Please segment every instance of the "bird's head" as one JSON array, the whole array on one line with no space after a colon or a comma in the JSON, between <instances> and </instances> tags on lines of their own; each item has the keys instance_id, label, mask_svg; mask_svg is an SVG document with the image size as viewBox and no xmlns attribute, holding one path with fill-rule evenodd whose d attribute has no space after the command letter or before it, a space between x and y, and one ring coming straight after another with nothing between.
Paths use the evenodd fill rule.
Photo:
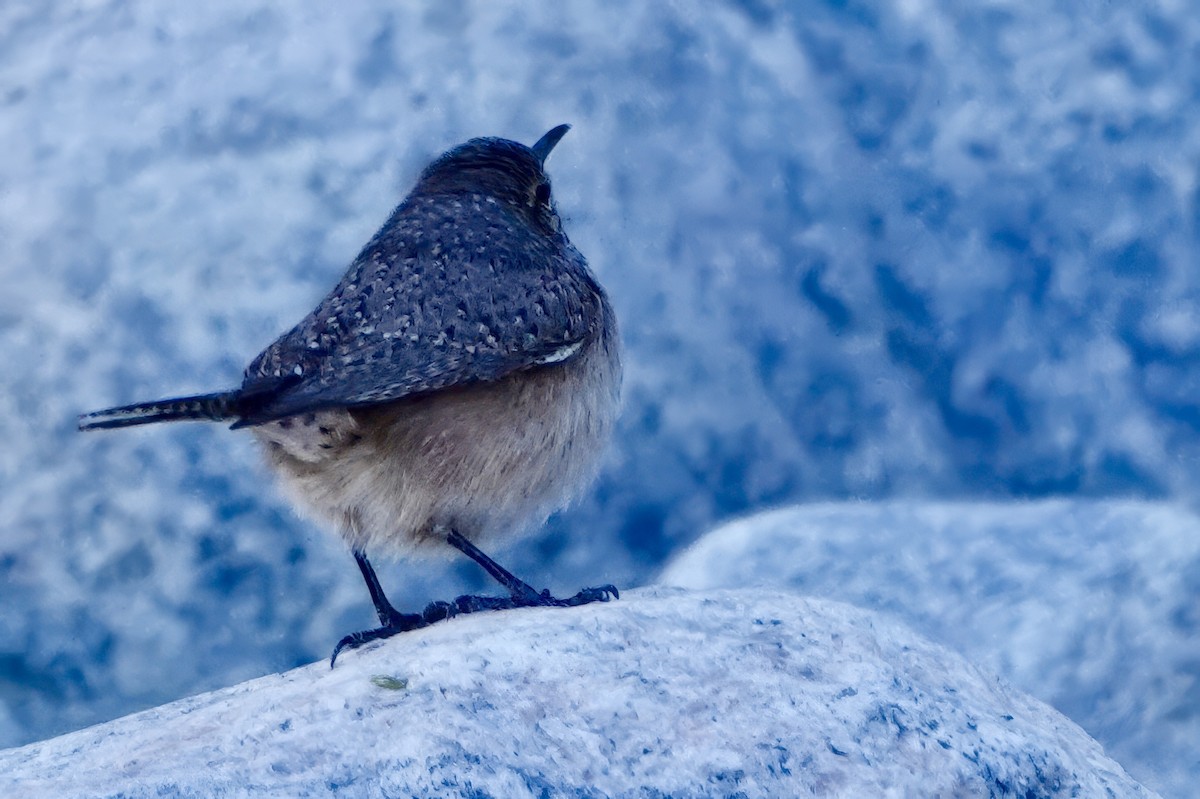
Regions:
<instances>
[{"instance_id":1,"label":"bird's head","mask_svg":"<svg viewBox=\"0 0 1200 799\"><path fill-rule=\"evenodd\" d=\"M481 193L520 209L530 220L558 230L558 219L552 204L550 182L544 170L544 163L550 152L570 128L566 123L550 130L531 146L500 138L475 138L451 149L432 162L423 172L413 193L426 195L446 193Z\"/></svg>"}]
</instances>

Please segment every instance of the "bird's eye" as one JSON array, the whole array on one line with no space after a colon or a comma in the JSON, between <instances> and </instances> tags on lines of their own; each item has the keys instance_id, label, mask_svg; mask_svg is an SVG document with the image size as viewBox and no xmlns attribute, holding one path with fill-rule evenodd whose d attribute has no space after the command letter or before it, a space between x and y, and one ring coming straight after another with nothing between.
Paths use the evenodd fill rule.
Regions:
<instances>
[{"instance_id":1,"label":"bird's eye","mask_svg":"<svg viewBox=\"0 0 1200 799\"><path fill-rule=\"evenodd\" d=\"M550 184L543 182L538 185L535 192L535 200L538 205L548 206L550 202L551 190Z\"/></svg>"}]
</instances>

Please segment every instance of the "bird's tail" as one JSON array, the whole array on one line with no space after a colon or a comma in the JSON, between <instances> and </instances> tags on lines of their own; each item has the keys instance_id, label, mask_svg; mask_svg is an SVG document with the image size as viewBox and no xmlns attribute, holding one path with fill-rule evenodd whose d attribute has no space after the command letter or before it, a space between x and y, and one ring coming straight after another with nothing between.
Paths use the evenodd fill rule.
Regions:
<instances>
[{"instance_id":1,"label":"bird's tail","mask_svg":"<svg viewBox=\"0 0 1200 799\"><path fill-rule=\"evenodd\" d=\"M236 390L209 394L161 400L112 408L81 415L78 424L80 430L111 429L160 422L186 420L201 420L218 421L239 418L238 400L242 392Z\"/></svg>"}]
</instances>

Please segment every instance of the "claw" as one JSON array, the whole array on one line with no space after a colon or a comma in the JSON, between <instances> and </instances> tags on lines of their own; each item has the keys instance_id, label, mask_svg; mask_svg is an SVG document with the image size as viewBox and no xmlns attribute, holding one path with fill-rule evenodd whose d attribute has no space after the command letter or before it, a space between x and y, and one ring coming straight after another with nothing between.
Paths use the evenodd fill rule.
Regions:
<instances>
[{"instance_id":1,"label":"claw","mask_svg":"<svg viewBox=\"0 0 1200 799\"><path fill-rule=\"evenodd\" d=\"M374 629L352 633L342 638L335 647L330 657L330 668L333 668L340 653L348 649L355 649L373 641L385 639L401 633L427 626L432 623L453 614L432 618L425 617L435 605L446 605L446 603L431 603L422 615L404 614L397 613L389 617L387 625Z\"/></svg>"},{"instance_id":2,"label":"claw","mask_svg":"<svg viewBox=\"0 0 1200 799\"><path fill-rule=\"evenodd\" d=\"M609 594L611 594L611 599L620 599L619 591L614 585L610 584L604 585L593 588L585 589L586 592L593 592L599 595L598 598L599 601L610 601Z\"/></svg>"},{"instance_id":3,"label":"claw","mask_svg":"<svg viewBox=\"0 0 1200 799\"><path fill-rule=\"evenodd\" d=\"M609 599L619 599L619 593L617 589L614 585L608 584L602 586L587 588L583 589L573 597L565 600L559 600L564 604L571 606L576 606L598 601L603 602L611 601Z\"/></svg>"},{"instance_id":4,"label":"claw","mask_svg":"<svg viewBox=\"0 0 1200 799\"><path fill-rule=\"evenodd\" d=\"M598 601L605 602L611 599L619 599L619 593L615 586L609 584L604 586L585 588L572 597L561 599L552 596L548 589L534 595L532 599L514 596L512 600L514 607L533 606L568 607L574 607Z\"/></svg>"},{"instance_id":5,"label":"claw","mask_svg":"<svg viewBox=\"0 0 1200 799\"><path fill-rule=\"evenodd\" d=\"M341 652L347 649L355 649L369 642L386 638L404 631L396 628L385 627L372 630L358 632L350 634L342 638L335 647L330 657L330 669L334 668L337 658Z\"/></svg>"}]
</instances>

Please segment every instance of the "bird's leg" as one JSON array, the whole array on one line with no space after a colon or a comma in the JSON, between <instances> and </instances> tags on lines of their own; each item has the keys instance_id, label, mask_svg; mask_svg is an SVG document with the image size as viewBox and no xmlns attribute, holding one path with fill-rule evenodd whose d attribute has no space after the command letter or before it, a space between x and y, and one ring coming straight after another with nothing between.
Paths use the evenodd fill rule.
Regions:
<instances>
[{"instance_id":1,"label":"bird's leg","mask_svg":"<svg viewBox=\"0 0 1200 799\"><path fill-rule=\"evenodd\" d=\"M455 614L454 608L446 602L436 602L429 604L421 614L404 614L397 611L391 604L384 593L374 569L361 551L355 550L353 554L366 583L381 624L380 628L353 633L342 638L336 646L331 656L330 663L332 669L338 656L343 650L356 648L372 641L384 639L400 633L424 627Z\"/></svg>"},{"instance_id":2,"label":"bird's leg","mask_svg":"<svg viewBox=\"0 0 1200 799\"><path fill-rule=\"evenodd\" d=\"M381 625L385 627L392 626L404 616L398 613L388 600L373 568L362 551L355 550L353 554L367 586L373 603L377 612Z\"/></svg>"},{"instance_id":3,"label":"bird's leg","mask_svg":"<svg viewBox=\"0 0 1200 799\"><path fill-rule=\"evenodd\" d=\"M510 592L510 598L499 598L475 596L460 596L451 603L457 613L468 613L480 610L495 610L519 607L542 606L556 606L561 607L576 606L598 601L607 601L611 598L619 598L619 591L611 584L582 590L572 597L561 599L552 596L548 589L539 592L501 566L455 530L451 529L447 534L447 542L476 562Z\"/></svg>"}]
</instances>

